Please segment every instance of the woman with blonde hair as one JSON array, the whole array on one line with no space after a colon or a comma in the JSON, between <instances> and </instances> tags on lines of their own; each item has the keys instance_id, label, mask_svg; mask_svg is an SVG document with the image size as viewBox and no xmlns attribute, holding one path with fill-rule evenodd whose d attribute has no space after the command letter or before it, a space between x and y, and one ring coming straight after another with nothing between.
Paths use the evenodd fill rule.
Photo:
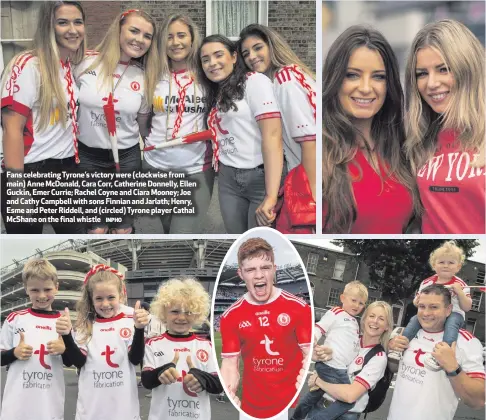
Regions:
<instances>
[{"instance_id":1,"label":"woman with blonde hair","mask_svg":"<svg viewBox=\"0 0 486 420\"><path fill-rule=\"evenodd\" d=\"M87 56L76 70L76 77L80 92L79 123L79 144L80 160L79 169L88 172L135 172L141 170L140 135L147 135L152 99L156 81L158 55L155 43L153 39L156 34L156 26L154 20L142 10L133 9L122 13L116 17L101 43ZM89 226L88 233L102 234L108 232L110 225L112 233L134 233L133 216L126 214L120 223L111 225L104 219L98 224ZM132 195L131 187L128 191L112 186L111 188L124 193L122 198L129 199Z\"/></svg>"},{"instance_id":2,"label":"woman with blonde hair","mask_svg":"<svg viewBox=\"0 0 486 420\"><path fill-rule=\"evenodd\" d=\"M187 400L183 411L179 411L178 416L211 420L211 411L209 394L220 394L223 390L213 359L211 342L194 334L193 327L202 325L208 317L210 306L210 297L202 284L192 277L181 277L167 281L161 285L151 305L151 313L157 317L166 325L167 331L160 336L147 340L145 348L144 368L141 377L143 386L152 390L152 398L148 420L156 420L176 415L177 407L171 406L170 401Z\"/></svg>"},{"instance_id":3,"label":"woman with blonde hair","mask_svg":"<svg viewBox=\"0 0 486 420\"><path fill-rule=\"evenodd\" d=\"M485 109L484 71L485 59L484 47L469 29L460 22L447 19L426 25L414 38L408 60L405 77L407 115L406 120L407 138L405 149L414 171L424 209L422 220L422 233L433 234L462 234L485 233L485 171L484 167Z\"/></svg>"},{"instance_id":4,"label":"woman with blonde hair","mask_svg":"<svg viewBox=\"0 0 486 420\"><path fill-rule=\"evenodd\" d=\"M20 172L35 172L48 173L74 170L75 162L78 158L76 133L78 127L76 118L78 95L72 72L72 65L78 64L84 55L85 47L85 16L81 3L74 1L44 2L40 8L37 29L33 40L34 48L16 55L7 66L2 77L2 89L3 165L7 173ZM7 233L42 233L43 223L14 223L7 220L7 200L13 198L11 188L7 189L7 177L5 173L1 177L2 191L1 210ZM55 233L73 233L77 231L75 224L63 223L52 223ZM43 199L48 200L53 196L51 187L45 189ZM48 204L42 207L55 207Z\"/></svg>"},{"instance_id":5,"label":"woman with blonde hair","mask_svg":"<svg viewBox=\"0 0 486 420\"><path fill-rule=\"evenodd\" d=\"M365 412L369 399L368 392L386 375L388 380L392 374L387 370L387 357L388 343L393 326L393 315L391 306L383 301L375 301L368 306L361 317L360 328L362 333L359 352L355 359L348 367L348 374L350 378L351 384L333 384L326 382L319 378L315 371L308 379L309 387L317 386L326 392L324 399L330 401L337 400L354 404L353 408L347 413L338 418L345 420L357 420L362 412ZM325 408L315 406L306 418L312 420L328 419ZM364 366L363 362L372 350L374 354Z\"/></svg>"},{"instance_id":6,"label":"woman with blonde hair","mask_svg":"<svg viewBox=\"0 0 486 420\"><path fill-rule=\"evenodd\" d=\"M204 116L204 93L197 79L197 54L200 43L199 31L192 19L184 15L172 15L165 20L158 34L159 60L159 68L153 103L153 113L150 133L145 140L145 146L155 146L170 142L175 139L196 132L203 131L206 127ZM191 190L191 199L197 210L197 214L165 214L161 219L166 233L199 233L204 225L204 221L211 199L214 180L214 172L211 165L212 157L211 142L196 142L183 145L160 149L154 149L144 152L144 170L185 173L187 181L196 182L197 188Z\"/></svg>"},{"instance_id":7,"label":"woman with blonde hair","mask_svg":"<svg viewBox=\"0 0 486 420\"><path fill-rule=\"evenodd\" d=\"M315 74L297 56L283 38L271 28L257 24L251 24L242 30L240 34L239 51L246 65L250 70L265 73L273 82L275 94L282 115L284 151L289 172L285 181L283 206L276 225L277 229L283 233L311 233L315 230L316 210L315 194L316 182L316 93Z\"/></svg>"}]
</instances>

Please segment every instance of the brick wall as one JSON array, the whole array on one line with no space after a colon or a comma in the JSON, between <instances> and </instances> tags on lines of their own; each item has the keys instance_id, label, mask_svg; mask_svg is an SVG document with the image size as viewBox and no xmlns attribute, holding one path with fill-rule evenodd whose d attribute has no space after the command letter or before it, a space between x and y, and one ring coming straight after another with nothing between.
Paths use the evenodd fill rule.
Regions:
<instances>
[{"instance_id":1,"label":"brick wall","mask_svg":"<svg viewBox=\"0 0 486 420\"><path fill-rule=\"evenodd\" d=\"M82 5L85 11L86 17L86 31L88 42L88 48L92 49L102 40L113 20L120 12L120 1L81 1Z\"/></svg>"}]
</instances>

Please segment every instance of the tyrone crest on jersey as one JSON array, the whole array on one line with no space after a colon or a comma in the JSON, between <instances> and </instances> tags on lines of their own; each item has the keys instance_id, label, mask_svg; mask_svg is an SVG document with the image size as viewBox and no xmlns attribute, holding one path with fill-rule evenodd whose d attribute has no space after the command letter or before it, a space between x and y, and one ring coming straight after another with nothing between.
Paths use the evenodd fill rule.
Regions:
<instances>
[{"instance_id":1,"label":"tyrone crest on jersey","mask_svg":"<svg viewBox=\"0 0 486 420\"><path fill-rule=\"evenodd\" d=\"M203 363L205 363L209 360L209 356L207 351L203 349L198 349L196 353L196 357Z\"/></svg>"},{"instance_id":2,"label":"tyrone crest on jersey","mask_svg":"<svg viewBox=\"0 0 486 420\"><path fill-rule=\"evenodd\" d=\"M129 328L121 328L120 331L120 335L123 339L127 339L131 337L132 333L131 329Z\"/></svg>"},{"instance_id":3,"label":"tyrone crest on jersey","mask_svg":"<svg viewBox=\"0 0 486 420\"><path fill-rule=\"evenodd\" d=\"M291 319L289 315L285 313L281 313L278 317L277 320L278 324L282 326L286 326L290 324Z\"/></svg>"}]
</instances>

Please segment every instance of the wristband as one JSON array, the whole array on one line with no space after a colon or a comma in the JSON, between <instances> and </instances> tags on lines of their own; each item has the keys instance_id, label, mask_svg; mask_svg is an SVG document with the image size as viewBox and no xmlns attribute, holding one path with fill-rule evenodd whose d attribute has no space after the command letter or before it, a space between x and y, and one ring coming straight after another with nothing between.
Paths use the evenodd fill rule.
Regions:
<instances>
[{"instance_id":1,"label":"wristband","mask_svg":"<svg viewBox=\"0 0 486 420\"><path fill-rule=\"evenodd\" d=\"M458 366L459 367L455 370L451 372L446 372L446 376L449 377L455 377L459 375L462 371L462 368L459 364Z\"/></svg>"}]
</instances>

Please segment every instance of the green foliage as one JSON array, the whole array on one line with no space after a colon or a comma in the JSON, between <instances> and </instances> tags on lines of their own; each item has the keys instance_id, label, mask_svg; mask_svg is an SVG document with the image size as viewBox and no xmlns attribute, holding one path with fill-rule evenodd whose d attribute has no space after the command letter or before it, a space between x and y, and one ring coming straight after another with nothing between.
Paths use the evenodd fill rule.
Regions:
<instances>
[{"instance_id":1,"label":"green foliage","mask_svg":"<svg viewBox=\"0 0 486 420\"><path fill-rule=\"evenodd\" d=\"M385 300L392 301L409 297L418 289L420 282L434 273L428 262L431 252L445 242L443 239L430 239L410 240L405 239L395 240L384 240L366 239L352 240L345 239L332 241L334 245L340 246L357 255L359 259L369 267L370 284L382 291L382 295ZM477 240L463 239L457 239L456 243L464 250L467 259L474 254L474 248L480 244Z\"/></svg>"}]
</instances>

